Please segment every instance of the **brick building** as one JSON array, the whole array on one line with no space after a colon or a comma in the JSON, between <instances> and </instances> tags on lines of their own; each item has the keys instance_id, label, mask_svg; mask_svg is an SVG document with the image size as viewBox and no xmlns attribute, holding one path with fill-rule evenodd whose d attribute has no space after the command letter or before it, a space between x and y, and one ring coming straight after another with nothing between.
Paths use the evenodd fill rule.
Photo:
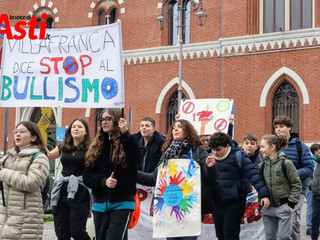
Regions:
<instances>
[{"instance_id":1,"label":"brick building","mask_svg":"<svg viewBox=\"0 0 320 240\"><path fill-rule=\"evenodd\" d=\"M198 6L200 0L190 1L183 1L186 5L183 37L182 84L184 98L234 98L235 126L235 139L239 140L247 131L256 134L260 139L262 135L272 132L272 119L279 114L286 114L294 120L294 131L299 133L301 139L306 142L319 142L320 131L315 127L320 109L317 105L320 96L318 92L319 84L316 79L320 74L320 69L317 65L320 55L320 1L316 0L203 0L203 9L208 15L203 26L197 25L194 7ZM168 125L176 112L176 103L179 74L179 47L177 43L176 18L178 3L174 0L160 1L112 0L103 1L91 0L66 1L48 0L25 0L22 5L18 0L6 1L0 0L1 13L26 16L30 14L38 17L44 12L48 14L47 26L55 28L85 27L101 24L109 24L120 18L122 25L124 57L125 91L125 114L130 116L133 132L138 131L140 119L147 115L155 119L160 132L165 133ZM93 136L96 128L98 109L73 109L9 108L9 147L13 139L11 133L16 123L22 120L39 121L45 111L49 111L50 124L47 128L48 143L54 145L56 126L66 127L75 116L85 118L89 123ZM164 14L168 21L164 22L164 29L159 31L159 22L155 20L161 13L162 5ZM5 126L5 109L0 108L0 127ZM0 142L4 138L5 131L0 131Z\"/></svg>"}]
</instances>

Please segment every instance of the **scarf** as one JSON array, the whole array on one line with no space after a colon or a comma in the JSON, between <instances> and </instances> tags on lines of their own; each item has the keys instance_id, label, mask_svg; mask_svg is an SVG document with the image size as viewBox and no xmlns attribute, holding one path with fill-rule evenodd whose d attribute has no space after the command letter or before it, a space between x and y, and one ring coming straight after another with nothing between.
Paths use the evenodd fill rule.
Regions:
<instances>
[{"instance_id":1,"label":"scarf","mask_svg":"<svg viewBox=\"0 0 320 240\"><path fill-rule=\"evenodd\" d=\"M165 158L164 156L165 161L166 161L173 158L178 158L180 153L183 148L189 148L189 145L188 140L180 141L172 140L172 141L169 146L166 150L164 154Z\"/></svg>"}]
</instances>

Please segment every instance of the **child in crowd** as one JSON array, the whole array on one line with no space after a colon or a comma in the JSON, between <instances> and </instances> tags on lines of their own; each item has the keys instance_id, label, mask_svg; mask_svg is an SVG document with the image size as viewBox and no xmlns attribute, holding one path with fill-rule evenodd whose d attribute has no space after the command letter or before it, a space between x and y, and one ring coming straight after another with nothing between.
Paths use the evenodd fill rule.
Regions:
<instances>
[{"instance_id":1,"label":"child in crowd","mask_svg":"<svg viewBox=\"0 0 320 240\"><path fill-rule=\"evenodd\" d=\"M243 151L247 153L252 163L257 167L260 162L262 161L262 157L260 155L260 150L258 142L258 138L254 135L249 133L244 136L242 140L242 147Z\"/></svg>"},{"instance_id":2,"label":"child in crowd","mask_svg":"<svg viewBox=\"0 0 320 240\"><path fill-rule=\"evenodd\" d=\"M274 135L266 135L262 137L261 146L261 150L262 155L265 159L265 161L259 164L258 167L262 174L270 193L270 208L262 208L261 211L265 228L266 240L272 240L277 239L277 233L279 240L286 239L292 239L291 235L292 233L292 218L291 214L295 205L298 203L302 187L296 168L293 164L281 150L284 147L288 144L288 139L283 135L276 136Z\"/></svg>"}]
</instances>

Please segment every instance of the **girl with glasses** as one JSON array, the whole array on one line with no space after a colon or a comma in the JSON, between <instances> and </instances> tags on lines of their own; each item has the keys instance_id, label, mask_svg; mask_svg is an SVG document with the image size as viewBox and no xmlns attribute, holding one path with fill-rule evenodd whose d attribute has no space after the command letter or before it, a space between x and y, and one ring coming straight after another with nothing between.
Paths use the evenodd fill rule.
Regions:
<instances>
[{"instance_id":1,"label":"girl with glasses","mask_svg":"<svg viewBox=\"0 0 320 240\"><path fill-rule=\"evenodd\" d=\"M24 121L17 125L14 131L14 147L8 151L6 155L1 159L0 178L3 187L2 192L3 196L0 199L0 239L36 239L41 240L43 233L43 207L41 189L45 186L46 180L49 174L49 162L47 157L46 150L39 128L34 122Z\"/></svg>"},{"instance_id":2,"label":"girl with glasses","mask_svg":"<svg viewBox=\"0 0 320 240\"><path fill-rule=\"evenodd\" d=\"M127 121L121 115L121 109L115 108L106 108L101 115L101 122L96 136L92 144L86 154L86 168L83 177L84 182L86 186L92 189L94 199L93 210L96 238L98 240L117 240L128 239L127 234L128 223L131 211L135 210L135 202L134 198L136 190L137 164L139 160L140 153L137 141L134 136L129 133Z\"/></svg>"}]
</instances>

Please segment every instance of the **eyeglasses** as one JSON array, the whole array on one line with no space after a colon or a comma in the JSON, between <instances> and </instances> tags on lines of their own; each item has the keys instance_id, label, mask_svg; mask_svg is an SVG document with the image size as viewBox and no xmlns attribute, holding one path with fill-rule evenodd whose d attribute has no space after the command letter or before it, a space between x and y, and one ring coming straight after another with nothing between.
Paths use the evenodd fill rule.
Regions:
<instances>
[{"instance_id":1,"label":"eyeglasses","mask_svg":"<svg viewBox=\"0 0 320 240\"><path fill-rule=\"evenodd\" d=\"M29 131L25 129L21 129L19 130L17 129L13 131L13 134L16 135L17 133L24 134L29 132Z\"/></svg>"},{"instance_id":2,"label":"eyeglasses","mask_svg":"<svg viewBox=\"0 0 320 240\"><path fill-rule=\"evenodd\" d=\"M101 118L100 121L101 123L105 121L107 123L111 122L112 121L112 117L107 117L105 118Z\"/></svg>"}]
</instances>

